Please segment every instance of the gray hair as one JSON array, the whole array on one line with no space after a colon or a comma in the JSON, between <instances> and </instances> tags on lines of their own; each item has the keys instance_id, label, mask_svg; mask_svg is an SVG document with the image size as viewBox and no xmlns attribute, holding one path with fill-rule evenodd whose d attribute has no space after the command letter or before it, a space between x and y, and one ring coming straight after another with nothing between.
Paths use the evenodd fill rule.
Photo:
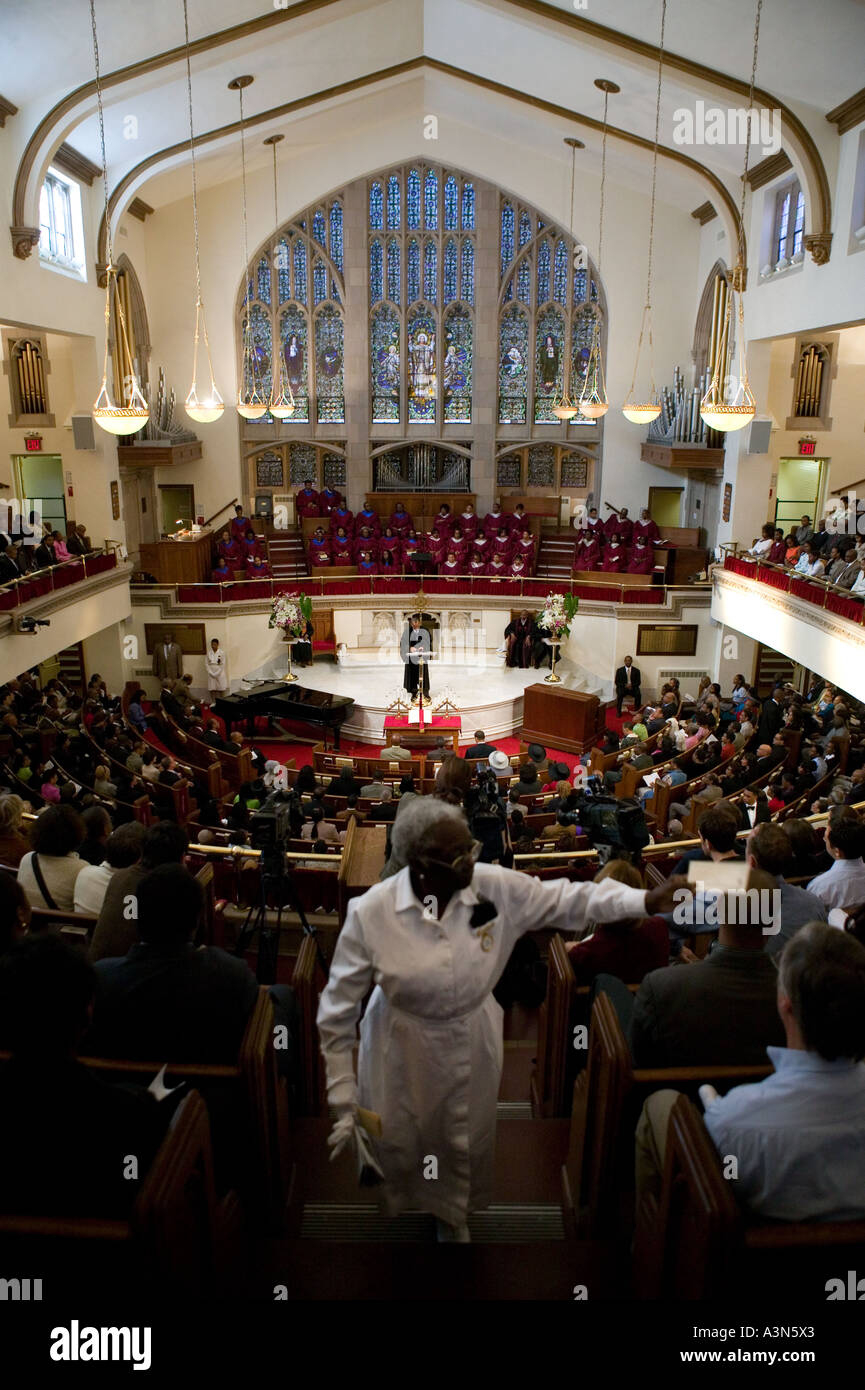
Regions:
<instances>
[{"instance_id":1,"label":"gray hair","mask_svg":"<svg viewBox=\"0 0 865 1390\"><path fill-rule=\"evenodd\" d=\"M410 863L419 856L424 842L432 829L446 822L465 829L465 819L460 809L433 797L413 797L407 805L401 806L401 811L394 823L391 842L392 856L402 865Z\"/></svg>"},{"instance_id":2,"label":"gray hair","mask_svg":"<svg viewBox=\"0 0 865 1390\"><path fill-rule=\"evenodd\" d=\"M392 799L393 793L393 789L390 785L386 784L382 788L379 800L382 802L388 802Z\"/></svg>"}]
</instances>

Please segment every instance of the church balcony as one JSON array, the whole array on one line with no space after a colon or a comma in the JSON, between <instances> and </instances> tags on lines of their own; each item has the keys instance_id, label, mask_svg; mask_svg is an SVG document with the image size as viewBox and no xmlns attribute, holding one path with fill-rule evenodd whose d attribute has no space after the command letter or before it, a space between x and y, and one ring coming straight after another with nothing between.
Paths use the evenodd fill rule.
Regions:
<instances>
[{"instance_id":1,"label":"church balcony","mask_svg":"<svg viewBox=\"0 0 865 1390\"><path fill-rule=\"evenodd\" d=\"M60 650L82 641L129 618L131 611L129 580L133 567L112 553L100 553L38 571L0 589L0 684L14 677L22 671L50 658ZM23 619L30 630L22 629Z\"/></svg>"},{"instance_id":2,"label":"church balcony","mask_svg":"<svg viewBox=\"0 0 865 1390\"><path fill-rule=\"evenodd\" d=\"M712 569L711 617L721 624L763 643L859 698L865 698L865 604L862 600L823 584L739 557L727 556L724 563Z\"/></svg>"}]
</instances>

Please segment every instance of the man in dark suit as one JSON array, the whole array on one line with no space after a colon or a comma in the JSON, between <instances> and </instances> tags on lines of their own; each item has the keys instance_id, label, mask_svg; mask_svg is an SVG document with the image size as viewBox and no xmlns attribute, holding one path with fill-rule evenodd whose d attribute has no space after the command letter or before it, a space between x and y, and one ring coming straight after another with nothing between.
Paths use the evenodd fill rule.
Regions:
<instances>
[{"instance_id":1,"label":"man in dark suit","mask_svg":"<svg viewBox=\"0 0 865 1390\"><path fill-rule=\"evenodd\" d=\"M485 741L485 734L483 730L476 730L474 735L475 743L467 748L463 756L467 759L488 759L491 754L496 750L496 746Z\"/></svg>"},{"instance_id":2,"label":"man in dark suit","mask_svg":"<svg viewBox=\"0 0 865 1390\"><path fill-rule=\"evenodd\" d=\"M636 996L630 1034L631 1049L635 1067L662 1068L713 1065L765 1065L768 1045L784 1046L784 1030L776 1008L777 971L765 947L769 939L763 928L771 925L771 916L763 923L760 906L736 902L731 895L721 895L719 902L719 935L717 944L704 960L651 971L644 979ZM778 887L775 878L755 868L749 884L758 890L758 898ZM747 915L746 924L737 919Z\"/></svg>"},{"instance_id":3,"label":"man in dark suit","mask_svg":"<svg viewBox=\"0 0 865 1390\"><path fill-rule=\"evenodd\" d=\"M624 664L615 672L615 682L617 706L617 714L621 714L622 704L625 697L629 695L633 696L634 709L639 708L641 704L640 691L641 677L639 669L633 665L633 659L630 655L624 657Z\"/></svg>"},{"instance_id":4,"label":"man in dark suit","mask_svg":"<svg viewBox=\"0 0 865 1390\"><path fill-rule=\"evenodd\" d=\"M386 784L382 789L378 803L369 811L367 818L369 822L382 823L391 822L395 820L398 805L393 800L392 788Z\"/></svg>"},{"instance_id":5,"label":"man in dark suit","mask_svg":"<svg viewBox=\"0 0 865 1390\"><path fill-rule=\"evenodd\" d=\"M771 695L763 703L756 734L757 745L766 744L771 745L775 735L783 725L783 711L780 703L781 687L775 687Z\"/></svg>"}]
</instances>

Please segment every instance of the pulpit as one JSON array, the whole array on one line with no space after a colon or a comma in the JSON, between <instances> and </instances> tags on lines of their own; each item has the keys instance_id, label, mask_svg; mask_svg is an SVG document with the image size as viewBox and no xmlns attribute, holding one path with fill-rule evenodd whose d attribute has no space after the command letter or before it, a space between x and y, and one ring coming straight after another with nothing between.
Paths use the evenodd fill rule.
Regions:
<instances>
[{"instance_id":1,"label":"pulpit","mask_svg":"<svg viewBox=\"0 0 865 1390\"><path fill-rule=\"evenodd\" d=\"M605 726L605 708L597 695L542 683L528 686L524 693L523 723L521 731L521 739L527 743L536 742L550 749L578 753L585 752L600 742Z\"/></svg>"}]
</instances>

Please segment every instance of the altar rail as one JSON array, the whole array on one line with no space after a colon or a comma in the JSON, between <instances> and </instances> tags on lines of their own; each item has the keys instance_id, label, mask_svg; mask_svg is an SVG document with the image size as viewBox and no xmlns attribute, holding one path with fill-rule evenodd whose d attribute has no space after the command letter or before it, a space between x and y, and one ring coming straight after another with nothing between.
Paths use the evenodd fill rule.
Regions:
<instances>
[{"instance_id":1,"label":"altar rail","mask_svg":"<svg viewBox=\"0 0 865 1390\"><path fill-rule=\"evenodd\" d=\"M803 600L861 625L865 624L865 602L860 598L835 591L825 583L810 580L803 576L755 561L727 555L724 561L724 569L759 582Z\"/></svg>"}]
</instances>

